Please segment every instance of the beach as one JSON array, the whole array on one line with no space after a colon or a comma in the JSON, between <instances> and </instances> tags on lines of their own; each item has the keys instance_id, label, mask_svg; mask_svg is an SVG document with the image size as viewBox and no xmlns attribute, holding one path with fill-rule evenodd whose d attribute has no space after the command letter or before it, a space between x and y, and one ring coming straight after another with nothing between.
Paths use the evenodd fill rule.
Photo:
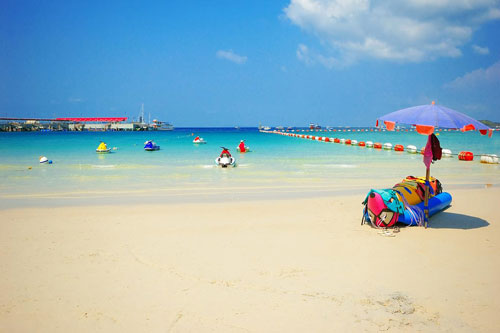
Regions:
<instances>
[{"instance_id":1,"label":"beach","mask_svg":"<svg viewBox=\"0 0 500 333\"><path fill-rule=\"evenodd\" d=\"M431 219L429 228L413 227L404 228L388 237L367 225L360 225L363 194L331 195L312 198L254 199L201 202L27 207L0 210L0 259L0 330L7 332L89 332L245 332L418 331L491 332L499 330L500 290L500 228L497 208L500 191L495 185L482 188L454 189L452 206Z\"/></svg>"}]
</instances>

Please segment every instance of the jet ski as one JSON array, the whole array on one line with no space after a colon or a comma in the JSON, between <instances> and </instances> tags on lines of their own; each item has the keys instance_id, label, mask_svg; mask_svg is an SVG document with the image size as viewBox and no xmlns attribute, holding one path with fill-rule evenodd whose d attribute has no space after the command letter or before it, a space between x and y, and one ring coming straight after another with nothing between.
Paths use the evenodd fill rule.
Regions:
<instances>
[{"instance_id":1,"label":"jet ski","mask_svg":"<svg viewBox=\"0 0 500 333\"><path fill-rule=\"evenodd\" d=\"M96 151L98 153L109 153L111 150L111 148L108 148L106 144L107 143L105 143L101 141L101 142L97 148Z\"/></svg>"},{"instance_id":2,"label":"jet ski","mask_svg":"<svg viewBox=\"0 0 500 333\"><path fill-rule=\"evenodd\" d=\"M52 160L48 160L48 158L44 156L40 156L39 160L40 164L52 164Z\"/></svg>"},{"instance_id":3,"label":"jet ski","mask_svg":"<svg viewBox=\"0 0 500 333\"><path fill-rule=\"evenodd\" d=\"M144 150L145 149L147 151L153 151L160 150L160 146L155 143L154 141L150 140L149 140L145 142Z\"/></svg>"},{"instance_id":4,"label":"jet ski","mask_svg":"<svg viewBox=\"0 0 500 333\"><path fill-rule=\"evenodd\" d=\"M205 144L206 142L202 137L201 139L198 135L193 141L193 143L198 144Z\"/></svg>"},{"instance_id":5,"label":"jet ski","mask_svg":"<svg viewBox=\"0 0 500 333\"><path fill-rule=\"evenodd\" d=\"M229 166L233 167L236 165L234 156L232 157L228 149L229 148L221 147L222 149L220 156L215 159L216 166L217 165L226 168Z\"/></svg>"}]
</instances>

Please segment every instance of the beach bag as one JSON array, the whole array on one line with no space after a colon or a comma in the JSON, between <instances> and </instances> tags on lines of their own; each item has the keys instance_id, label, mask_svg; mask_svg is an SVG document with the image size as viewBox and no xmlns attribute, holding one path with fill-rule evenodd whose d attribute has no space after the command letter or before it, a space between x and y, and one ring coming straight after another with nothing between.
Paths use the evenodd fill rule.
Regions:
<instances>
[{"instance_id":1,"label":"beach bag","mask_svg":"<svg viewBox=\"0 0 500 333\"><path fill-rule=\"evenodd\" d=\"M418 187L420 187L419 193L421 193L421 198L422 202L424 200L425 190L425 181L426 181L425 177L420 177L408 176L401 182L412 182L416 183ZM442 187L441 182L437 179L433 177L430 177L429 182L430 188L429 186L429 191L430 197L432 197L438 194L442 193Z\"/></svg>"},{"instance_id":2,"label":"beach bag","mask_svg":"<svg viewBox=\"0 0 500 333\"><path fill-rule=\"evenodd\" d=\"M405 207L397 195L397 192L391 189L375 190L371 189L363 202L364 206L364 213L363 211L362 225L366 221L370 222L373 226L384 228L393 226L398 220L400 214L404 214Z\"/></svg>"},{"instance_id":3,"label":"beach bag","mask_svg":"<svg viewBox=\"0 0 500 333\"><path fill-rule=\"evenodd\" d=\"M398 198L403 202L403 196L406 201L409 205L414 205L418 204L424 200L425 188L419 183L415 181L403 181L393 186L393 190L397 191Z\"/></svg>"}]
</instances>

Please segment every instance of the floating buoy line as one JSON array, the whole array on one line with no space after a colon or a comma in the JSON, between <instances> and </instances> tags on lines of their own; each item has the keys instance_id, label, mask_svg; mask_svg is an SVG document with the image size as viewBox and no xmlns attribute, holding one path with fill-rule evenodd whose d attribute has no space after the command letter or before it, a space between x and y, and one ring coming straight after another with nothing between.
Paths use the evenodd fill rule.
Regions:
<instances>
[{"instance_id":1,"label":"floating buoy line","mask_svg":"<svg viewBox=\"0 0 500 333\"><path fill-rule=\"evenodd\" d=\"M350 146L356 146L381 150L391 150L399 152L405 152L412 154L423 154L425 147L423 147L419 150L415 145L408 145L405 147L400 144L392 145L392 143L386 142L386 143L367 141L361 141L350 139L328 137L319 135L320 133L313 131L309 134L310 130L262 130L259 132L274 134L291 137L323 142L342 144ZM480 156L480 162L487 164L498 164L499 162L498 156L494 154L476 154L476 155L469 151L463 151L454 154L450 149L443 148L442 151L442 158L450 158L457 155L460 161L473 161L475 156ZM386 131L379 129L353 130L351 131L372 131ZM338 130L322 130L325 132L337 131ZM411 129L399 130L402 131L414 131ZM346 129L338 131L346 132ZM301 132L306 132L306 134L301 134ZM446 131L454 131L452 130L443 130Z\"/></svg>"}]
</instances>

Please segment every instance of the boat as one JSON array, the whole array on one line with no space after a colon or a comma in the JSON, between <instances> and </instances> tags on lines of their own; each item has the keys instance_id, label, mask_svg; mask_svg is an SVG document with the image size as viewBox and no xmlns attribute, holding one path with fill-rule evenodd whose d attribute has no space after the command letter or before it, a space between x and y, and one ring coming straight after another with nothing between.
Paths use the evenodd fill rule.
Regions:
<instances>
[{"instance_id":1,"label":"boat","mask_svg":"<svg viewBox=\"0 0 500 333\"><path fill-rule=\"evenodd\" d=\"M198 136L193 140L193 143L198 144L206 144L207 142L202 138Z\"/></svg>"},{"instance_id":2,"label":"boat","mask_svg":"<svg viewBox=\"0 0 500 333\"><path fill-rule=\"evenodd\" d=\"M105 143L101 141L101 142L97 148L96 151L98 153L109 153L111 150L111 148L108 148L106 144L107 143Z\"/></svg>"},{"instance_id":3,"label":"boat","mask_svg":"<svg viewBox=\"0 0 500 333\"><path fill-rule=\"evenodd\" d=\"M164 131L170 131L174 130L174 129L173 125L167 122L157 121L159 120L154 119L152 124L151 127L153 130Z\"/></svg>"},{"instance_id":4,"label":"boat","mask_svg":"<svg viewBox=\"0 0 500 333\"><path fill-rule=\"evenodd\" d=\"M155 143L154 141L150 140L149 140L145 142L144 150L145 149L147 151L153 151L160 150L160 146Z\"/></svg>"},{"instance_id":5,"label":"boat","mask_svg":"<svg viewBox=\"0 0 500 333\"><path fill-rule=\"evenodd\" d=\"M311 123L309 125L309 129L313 130L316 129L321 129L321 126L317 124Z\"/></svg>"},{"instance_id":6,"label":"boat","mask_svg":"<svg viewBox=\"0 0 500 333\"><path fill-rule=\"evenodd\" d=\"M221 147L222 149L220 156L215 159L216 166L217 165L222 167L223 168L227 168L228 166L235 167L236 165L235 161L236 162L234 157L232 157L228 149L229 148Z\"/></svg>"}]
</instances>

